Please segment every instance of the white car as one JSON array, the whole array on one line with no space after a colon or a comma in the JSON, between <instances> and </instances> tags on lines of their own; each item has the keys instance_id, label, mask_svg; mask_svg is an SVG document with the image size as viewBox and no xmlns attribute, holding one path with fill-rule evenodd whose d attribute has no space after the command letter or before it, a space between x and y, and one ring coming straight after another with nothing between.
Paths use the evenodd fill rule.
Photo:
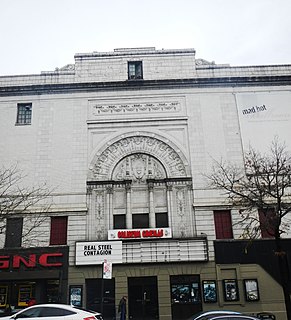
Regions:
<instances>
[{"instance_id":1,"label":"white car","mask_svg":"<svg viewBox=\"0 0 291 320\"><path fill-rule=\"evenodd\" d=\"M195 315L189 318L188 320L203 320L208 317L212 316L229 315L233 315L237 314L238 315L242 313L240 313L235 311L223 310L212 310L208 311L202 311Z\"/></svg>"},{"instance_id":2,"label":"white car","mask_svg":"<svg viewBox=\"0 0 291 320\"><path fill-rule=\"evenodd\" d=\"M62 304L39 304L24 309L12 315L3 317L0 318L2 320L28 318L31 320L37 319L48 320L103 320L101 313L95 311L91 311L83 309L78 307Z\"/></svg>"}]
</instances>

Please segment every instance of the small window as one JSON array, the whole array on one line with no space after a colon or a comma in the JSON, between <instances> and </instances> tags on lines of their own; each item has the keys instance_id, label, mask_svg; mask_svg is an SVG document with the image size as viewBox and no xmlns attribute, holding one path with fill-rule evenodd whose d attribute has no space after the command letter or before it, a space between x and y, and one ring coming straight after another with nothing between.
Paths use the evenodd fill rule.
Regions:
<instances>
[{"instance_id":1,"label":"small window","mask_svg":"<svg viewBox=\"0 0 291 320\"><path fill-rule=\"evenodd\" d=\"M133 214L132 216L133 228L148 228L149 226L149 215L147 214Z\"/></svg>"},{"instance_id":2,"label":"small window","mask_svg":"<svg viewBox=\"0 0 291 320\"><path fill-rule=\"evenodd\" d=\"M233 237L232 225L231 218L231 214L230 210L215 210L214 213L214 221L215 225L216 239L232 239Z\"/></svg>"},{"instance_id":3,"label":"small window","mask_svg":"<svg viewBox=\"0 0 291 320\"><path fill-rule=\"evenodd\" d=\"M132 62L128 62L128 79L130 80L143 79L142 64L142 62L140 61L136 61Z\"/></svg>"},{"instance_id":4,"label":"small window","mask_svg":"<svg viewBox=\"0 0 291 320\"><path fill-rule=\"evenodd\" d=\"M9 248L12 247L21 247L22 241L23 218L7 218L6 225L6 230L5 247Z\"/></svg>"},{"instance_id":5,"label":"small window","mask_svg":"<svg viewBox=\"0 0 291 320\"><path fill-rule=\"evenodd\" d=\"M22 125L31 124L32 112L32 104L30 103L25 103L27 104L22 103L18 103L20 104L17 104L17 119L16 123L20 125Z\"/></svg>"},{"instance_id":6,"label":"small window","mask_svg":"<svg viewBox=\"0 0 291 320\"><path fill-rule=\"evenodd\" d=\"M50 245L66 245L67 243L67 224L68 220L67 217L51 217L51 222L50 241Z\"/></svg>"},{"instance_id":7,"label":"small window","mask_svg":"<svg viewBox=\"0 0 291 320\"><path fill-rule=\"evenodd\" d=\"M166 213L156 213L156 227L159 228L166 227L170 226L168 224L168 214Z\"/></svg>"},{"instance_id":8,"label":"small window","mask_svg":"<svg viewBox=\"0 0 291 320\"><path fill-rule=\"evenodd\" d=\"M114 215L113 218L113 224L114 224L113 228L116 229L125 229L126 227L126 216L124 214L120 214L118 215Z\"/></svg>"},{"instance_id":9,"label":"small window","mask_svg":"<svg viewBox=\"0 0 291 320\"><path fill-rule=\"evenodd\" d=\"M262 210L258 210L259 218L261 233L261 237L264 238L273 238L275 235L276 215L274 211L275 210L268 208L270 209Z\"/></svg>"}]
</instances>

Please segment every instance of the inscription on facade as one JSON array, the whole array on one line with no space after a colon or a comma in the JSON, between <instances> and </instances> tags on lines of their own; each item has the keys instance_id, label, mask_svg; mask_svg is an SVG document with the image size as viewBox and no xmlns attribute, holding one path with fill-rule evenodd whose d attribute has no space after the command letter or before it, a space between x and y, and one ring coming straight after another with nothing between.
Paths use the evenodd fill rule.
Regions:
<instances>
[{"instance_id":1,"label":"inscription on facade","mask_svg":"<svg viewBox=\"0 0 291 320\"><path fill-rule=\"evenodd\" d=\"M143 113L152 112L150 113L157 112L175 112L180 111L181 107L180 102L176 101L171 102L163 102L143 103L113 104L94 104L92 107L92 114L97 115L117 113L135 113L139 112Z\"/></svg>"}]
</instances>

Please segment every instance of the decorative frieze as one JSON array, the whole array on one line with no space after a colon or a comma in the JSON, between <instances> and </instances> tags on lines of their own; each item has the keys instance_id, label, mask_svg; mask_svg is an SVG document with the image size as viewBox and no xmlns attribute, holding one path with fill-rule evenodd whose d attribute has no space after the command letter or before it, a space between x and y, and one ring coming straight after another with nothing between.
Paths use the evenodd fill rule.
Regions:
<instances>
[{"instance_id":1,"label":"decorative frieze","mask_svg":"<svg viewBox=\"0 0 291 320\"><path fill-rule=\"evenodd\" d=\"M91 109L92 107L92 115L97 116L110 114L135 113L140 113L171 112L176 112L181 110L181 105L179 101L173 101L171 102L154 102L148 103L150 102L144 103L124 103L108 104L104 103L92 104Z\"/></svg>"}]
</instances>

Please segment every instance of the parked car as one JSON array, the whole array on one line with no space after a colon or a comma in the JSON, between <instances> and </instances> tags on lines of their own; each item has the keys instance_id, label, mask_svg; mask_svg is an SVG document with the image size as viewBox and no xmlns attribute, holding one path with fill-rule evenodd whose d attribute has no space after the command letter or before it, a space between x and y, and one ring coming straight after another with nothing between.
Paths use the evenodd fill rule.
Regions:
<instances>
[{"instance_id":1,"label":"parked car","mask_svg":"<svg viewBox=\"0 0 291 320\"><path fill-rule=\"evenodd\" d=\"M222 315L217 315L207 316L200 319L203 320L201 319L205 320L259 320L259 318L252 316L245 315L241 314L226 314Z\"/></svg>"},{"instance_id":2,"label":"parked car","mask_svg":"<svg viewBox=\"0 0 291 320\"><path fill-rule=\"evenodd\" d=\"M210 311L203 311L196 314L188 319L189 320L200 320L209 319L206 317L211 316L219 315L238 314L242 314L240 313L235 311L225 310L212 310Z\"/></svg>"},{"instance_id":3,"label":"parked car","mask_svg":"<svg viewBox=\"0 0 291 320\"><path fill-rule=\"evenodd\" d=\"M14 314L9 316L1 317L1 320L9 320L25 318L29 318L45 320L103 320L101 313L94 311L88 310L73 306L61 304L39 304L24 309Z\"/></svg>"}]
</instances>

